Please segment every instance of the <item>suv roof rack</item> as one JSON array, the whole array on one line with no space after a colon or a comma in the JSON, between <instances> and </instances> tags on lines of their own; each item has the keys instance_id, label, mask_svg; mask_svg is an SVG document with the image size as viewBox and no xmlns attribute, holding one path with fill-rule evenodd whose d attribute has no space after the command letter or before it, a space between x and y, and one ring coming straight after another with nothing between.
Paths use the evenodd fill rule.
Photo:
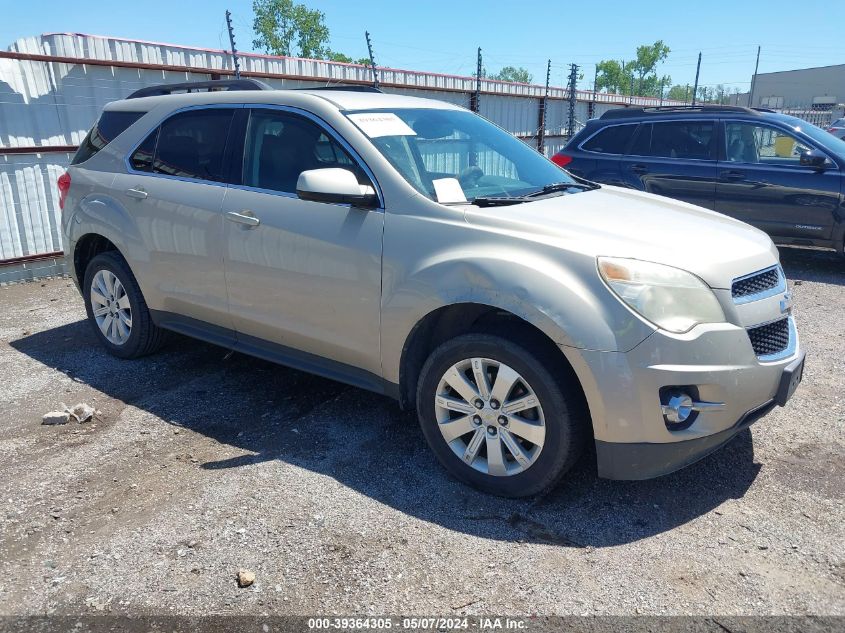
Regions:
<instances>
[{"instance_id":1,"label":"suv roof rack","mask_svg":"<svg viewBox=\"0 0 845 633\"><path fill-rule=\"evenodd\" d=\"M607 111L601 115L600 119L608 119L640 117L646 115L704 113L730 112L735 113L739 112L747 114L759 115L762 110L749 108L741 106L721 105L715 105L703 104L705 105L663 106L655 106L620 108Z\"/></svg>"},{"instance_id":2,"label":"suv roof rack","mask_svg":"<svg viewBox=\"0 0 845 633\"><path fill-rule=\"evenodd\" d=\"M362 85L344 85L339 85L324 86L310 87L303 87L295 88L294 90L317 91L349 91L356 92L379 93L384 93L381 89L372 86Z\"/></svg>"},{"instance_id":3,"label":"suv roof rack","mask_svg":"<svg viewBox=\"0 0 845 633\"><path fill-rule=\"evenodd\" d=\"M131 93L126 99L132 99L151 96L169 95L179 91L187 93L205 91L209 92L216 91L245 90L273 90L270 86L265 83L255 79L235 79L231 80L217 80L155 85L142 88Z\"/></svg>"}]
</instances>

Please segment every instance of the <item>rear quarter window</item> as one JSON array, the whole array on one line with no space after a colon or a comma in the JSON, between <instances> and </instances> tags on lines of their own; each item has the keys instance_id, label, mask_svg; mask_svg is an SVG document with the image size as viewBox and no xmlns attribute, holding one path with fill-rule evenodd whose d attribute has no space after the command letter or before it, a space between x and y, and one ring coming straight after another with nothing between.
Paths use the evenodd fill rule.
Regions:
<instances>
[{"instance_id":1,"label":"rear quarter window","mask_svg":"<svg viewBox=\"0 0 845 633\"><path fill-rule=\"evenodd\" d=\"M147 112L125 111L104 111L98 120L84 139L71 162L74 165L82 163L91 158L143 116Z\"/></svg>"},{"instance_id":2,"label":"rear quarter window","mask_svg":"<svg viewBox=\"0 0 845 633\"><path fill-rule=\"evenodd\" d=\"M626 125L616 125L605 128L597 133L581 145L581 149L592 152L607 154L624 154L625 150L637 127L637 124L630 124Z\"/></svg>"}]
</instances>

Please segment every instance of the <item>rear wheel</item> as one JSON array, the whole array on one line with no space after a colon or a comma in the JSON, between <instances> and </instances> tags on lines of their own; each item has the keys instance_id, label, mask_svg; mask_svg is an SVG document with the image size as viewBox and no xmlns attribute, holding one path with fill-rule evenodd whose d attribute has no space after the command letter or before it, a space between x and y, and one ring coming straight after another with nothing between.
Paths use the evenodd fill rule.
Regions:
<instances>
[{"instance_id":1,"label":"rear wheel","mask_svg":"<svg viewBox=\"0 0 845 633\"><path fill-rule=\"evenodd\" d=\"M420 422L427 441L443 465L459 479L486 492L507 497L517 497L537 494L554 485L577 460L582 451L586 433L578 402L566 385L560 385L550 372L549 362L531 348L495 335L467 334L448 341L435 350L424 365L418 386L417 403Z\"/></svg>"},{"instance_id":2,"label":"rear wheel","mask_svg":"<svg viewBox=\"0 0 845 633\"><path fill-rule=\"evenodd\" d=\"M110 353L121 358L135 358L155 352L164 342L165 332L154 324L138 284L125 261L118 253L111 251L96 255L87 266L83 284L84 297L88 318L97 337Z\"/></svg>"}]
</instances>

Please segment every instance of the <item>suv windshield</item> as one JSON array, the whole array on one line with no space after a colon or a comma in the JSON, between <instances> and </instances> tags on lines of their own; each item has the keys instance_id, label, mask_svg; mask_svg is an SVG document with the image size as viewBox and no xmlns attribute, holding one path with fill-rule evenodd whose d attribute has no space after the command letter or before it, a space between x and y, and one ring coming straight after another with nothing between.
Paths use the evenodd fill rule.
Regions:
<instances>
[{"instance_id":1,"label":"suv windshield","mask_svg":"<svg viewBox=\"0 0 845 633\"><path fill-rule=\"evenodd\" d=\"M801 132L813 140L824 149L834 153L840 160L845 158L845 142L837 137L804 120L789 116L785 116L784 119L793 126L796 131Z\"/></svg>"},{"instance_id":2,"label":"suv windshield","mask_svg":"<svg viewBox=\"0 0 845 633\"><path fill-rule=\"evenodd\" d=\"M461 203L489 197L515 198L541 191L550 185L578 184L573 178L539 153L511 135L481 117L467 111L438 109L381 109L345 113L370 139L373 144L409 183L422 194L440 203Z\"/></svg>"}]
</instances>

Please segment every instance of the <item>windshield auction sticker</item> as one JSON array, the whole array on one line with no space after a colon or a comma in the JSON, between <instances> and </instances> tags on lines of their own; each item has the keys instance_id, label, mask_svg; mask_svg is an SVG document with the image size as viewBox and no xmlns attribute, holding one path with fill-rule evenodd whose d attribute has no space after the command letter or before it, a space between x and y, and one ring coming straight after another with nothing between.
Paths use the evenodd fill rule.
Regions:
<instances>
[{"instance_id":1,"label":"windshield auction sticker","mask_svg":"<svg viewBox=\"0 0 845 633\"><path fill-rule=\"evenodd\" d=\"M368 137L373 138L385 136L415 136L416 132L395 114L390 112L378 112L376 113L355 113L347 115Z\"/></svg>"},{"instance_id":2,"label":"windshield auction sticker","mask_svg":"<svg viewBox=\"0 0 845 633\"><path fill-rule=\"evenodd\" d=\"M432 180L438 202L445 203L457 203L468 202L458 179L454 178L443 178Z\"/></svg>"}]
</instances>

